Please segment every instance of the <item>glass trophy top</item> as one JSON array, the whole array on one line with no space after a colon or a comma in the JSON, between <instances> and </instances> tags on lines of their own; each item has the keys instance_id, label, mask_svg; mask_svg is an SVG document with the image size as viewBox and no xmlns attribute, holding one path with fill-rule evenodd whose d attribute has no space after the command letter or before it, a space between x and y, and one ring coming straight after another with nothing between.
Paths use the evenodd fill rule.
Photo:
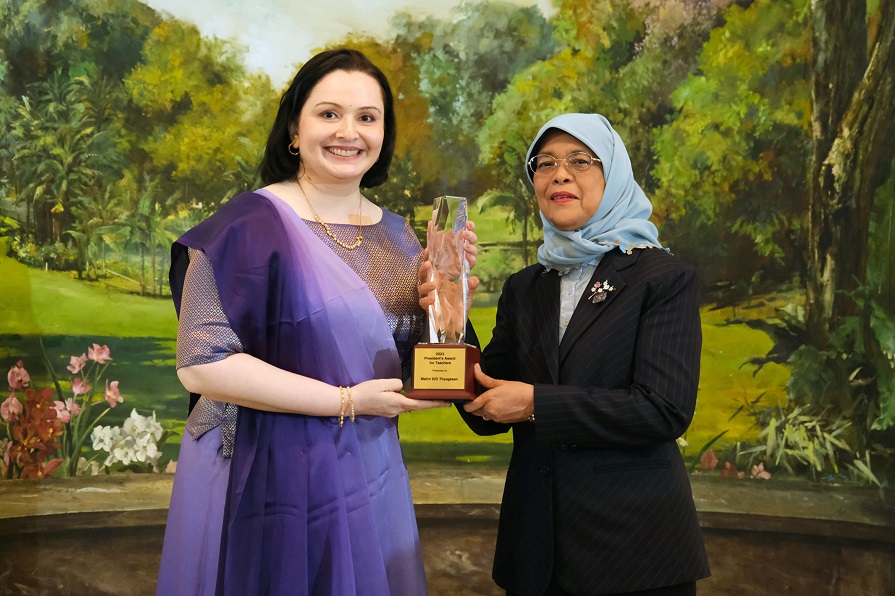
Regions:
<instances>
[{"instance_id":1,"label":"glass trophy top","mask_svg":"<svg viewBox=\"0 0 895 596\"><path fill-rule=\"evenodd\" d=\"M434 199L432 218L427 227L427 246L429 250L429 259L432 264L429 281L435 283L436 287L434 293L435 303L428 308L429 332L429 341L433 343L462 344L465 338L466 323L468 316L468 289L469 265L464 253L464 242L459 234L466 228L467 218L467 199L463 197L442 196Z\"/></svg>"}]
</instances>

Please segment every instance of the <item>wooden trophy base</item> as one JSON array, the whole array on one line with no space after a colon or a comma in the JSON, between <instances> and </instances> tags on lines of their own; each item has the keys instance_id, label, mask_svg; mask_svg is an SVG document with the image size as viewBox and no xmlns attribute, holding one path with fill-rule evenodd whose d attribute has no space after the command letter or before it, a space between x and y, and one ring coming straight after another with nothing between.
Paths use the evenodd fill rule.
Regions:
<instances>
[{"instance_id":1,"label":"wooden trophy base","mask_svg":"<svg viewBox=\"0 0 895 596\"><path fill-rule=\"evenodd\" d=\"M477 398L476 383L474 376L474 365L480 362L480 350L474 346L466 344L456 344L422 343L415 346L413 351L412 372L406 396L416 399L461 400L467 401Z\"/></svg>"}]
</instances>

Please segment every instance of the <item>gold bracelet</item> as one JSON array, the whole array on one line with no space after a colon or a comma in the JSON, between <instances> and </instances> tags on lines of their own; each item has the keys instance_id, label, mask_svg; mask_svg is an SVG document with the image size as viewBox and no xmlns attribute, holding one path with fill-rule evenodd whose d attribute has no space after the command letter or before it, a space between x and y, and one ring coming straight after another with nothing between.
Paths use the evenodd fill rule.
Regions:
<instances>
[{"instance_id":1,"label":"gold bracelet","mask_svg":"<svg viewBox=\"0 0 895 596\"><path fill-rule=\"evenodd\" d=\"M338 418L339 426L341 429L344 423L345 405L345 389L341 386L339 386L340 400L340 410Z\"/></svg>"},{"instance_id":2,"label":"gold bracelet","mask_svg":"<svg viewBox=\"0 0 895 596\"><path fill-rule=\"evenodd\" d=\"M355 421L355 410L352 398L351 391L351 386L347 387L346 388L348 398L348 402L350 407L350 419L353 424Z\"/></svg>"}]
</instances>

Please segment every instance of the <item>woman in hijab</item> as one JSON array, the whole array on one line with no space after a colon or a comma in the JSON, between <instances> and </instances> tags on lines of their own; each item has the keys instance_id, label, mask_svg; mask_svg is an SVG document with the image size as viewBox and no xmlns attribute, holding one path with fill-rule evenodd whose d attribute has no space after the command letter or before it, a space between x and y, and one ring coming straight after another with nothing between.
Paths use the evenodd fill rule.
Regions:
<instances>
[{"instance_id":1,"label":"woman in hijab","mask_svg":"<svg viewBox=\"0 0 895 596\"><path fill-rule=\"evenodd\" d=\"M701 342L697 278L694 269L662 249L650 217L651 204L633 177L630 160L623 143L606 118L597 114L564 114L549 121L539 131L526 155L528 177L534 188L544 226L544 243L538 250L538 262L508 278L498 305L496 327L475 375L486 391L460 409L470 427L481 436L513 430L514 446L502 503L493 572L494 580L510 594L539 595L592 594L695 595L695 581L710 574L687 473L676 442L689 425L695 409Z\"/></svg>"}]
</instances>

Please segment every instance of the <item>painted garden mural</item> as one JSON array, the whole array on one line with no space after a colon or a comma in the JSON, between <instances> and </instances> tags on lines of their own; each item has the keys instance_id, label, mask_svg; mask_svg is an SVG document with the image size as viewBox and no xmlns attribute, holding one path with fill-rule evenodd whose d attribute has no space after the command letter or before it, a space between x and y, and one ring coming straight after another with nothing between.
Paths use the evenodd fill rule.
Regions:
<instances>
[{"instance_id":1,"label":"painted garden mural","mask_svg":"<svg viewBox=\"0 0 895 596\"><path fill-rule=\"evenodd\" d=\"M549 3L459 2L445 15L405 9L398 2L374 2L388 17L387 33L351 33L327 39L315 49L347 45L364 51L388 76L396 94L399 136L390 180L366 193L374 202L408 217L422 237L435 195L468 196L483 251L475 272L482 280L471 318L484 344L489 340L500 290L507 275L532 262L542 233L533 194L524 182L523 160L529 141L544 121L564 111L606 114L626 142L638 180L652 201L662 243L699 270L702 286L703 357L697 415L679 445L694 474L722 476L741 483L798 478L822 484L891 487L895 476L895 0L553 0ZM170 243L232 196L258 186L256 167L280 94L287 83L245 64L246 45L206 34L195 24L136 0L4 0L0 7L0 364L8 375L0 425L3 480L129 472L155 474L174 469L188 401L173 369L176 319L167 284ZM505 467L511 438L480 439L468 431L454 411L436 410L401 417L401 436L409 466ZM312 52L298 52L290 60L297 68Z\"/></svg>"}]
</instances>

